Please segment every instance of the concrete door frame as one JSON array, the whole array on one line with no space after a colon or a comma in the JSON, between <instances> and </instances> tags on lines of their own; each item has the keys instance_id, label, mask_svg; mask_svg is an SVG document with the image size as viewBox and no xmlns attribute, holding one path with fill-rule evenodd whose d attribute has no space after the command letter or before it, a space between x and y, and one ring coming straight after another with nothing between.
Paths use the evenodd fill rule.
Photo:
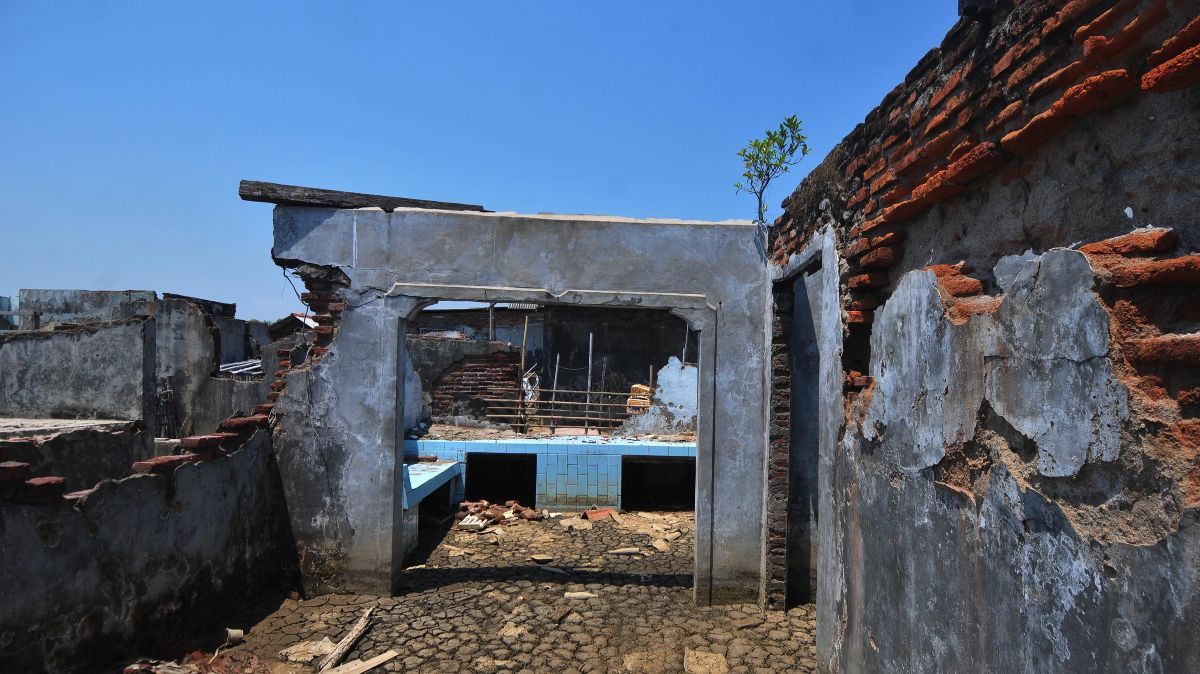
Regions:
<instances>
[{"instance_id":1,"label":"concrete door frame","mask_svg":"<svg viewBox=\"0 0 1200 674\"><path fill-rule=\"evenodd\" d=\"M761 602L765 564L765 491L769 399L770 289L763 229L749 221L708 222L591 216L469 212L403 208L391 211L280 205L275 208L273 258L323 289L335 288L341 310L326 353L307 372L291 374L274 411L281 472L306 583L348 591L385 592L403 564L395 552L402 520L394 475L401 470L405 424L405 329L409 316L435 298L669 309L701 332L701 407L708 412L699 432L698 484L713 497L697 502L696 603Z\"/></svg>"},{"instance_id":2,"label":"concrete door frame","mask_svg":"<svg viewBox=\"0 0 1200 674\"><path fill-rule=\"evenodd\" d=\"M400 301L397 310L409 321L415 320L421 310L438 301L517 302L560 305L619 308L627 307L664 309L684 320L691 329L699 333L696 479L695 484L695 524L693 598L698 605L712 604L712 572L714 501L712 497L714 473L713 428L714 418L713 409L716 385L715 344L716 310L703 295L668 293L639 293L587 290L572 290L555 294L544 288L514 288L510 287L396 283L384 296ZM397 401L402 405L405 399L405 377L397 377ZM403 452L402 438L397 440L397 451ZM398 471L399 489L403 489L402 476ZM408 355L402 352L400 368ZM396 521L401 521L400 513L396 513ZM403 419L403 410L398 410L399 417Z\"/></svg>"}]
</instances>

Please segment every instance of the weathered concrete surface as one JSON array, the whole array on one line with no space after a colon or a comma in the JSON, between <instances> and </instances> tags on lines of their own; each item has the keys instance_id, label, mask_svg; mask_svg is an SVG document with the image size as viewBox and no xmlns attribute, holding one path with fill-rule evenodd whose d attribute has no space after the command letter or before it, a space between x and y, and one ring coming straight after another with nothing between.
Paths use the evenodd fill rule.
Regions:
<instances>
[{"instance_id":1,"label":"weathered concrete surface","mask_svg":"<svg viewBox=\"0 0 1200 674\"><path fill-rule=\"evenodd\" d=\"M751 223L707 223L676 221L639 221L620 218L447 212L398 209L394 211L276 207L274 255L278 263L303 269L337 267L351 282L343 294L348 306L326 361L314 367L308 383L291 374L284 398L294 420L285 419L279 440L282 455L295 462L285 473L285 481L294 480L293 521L312 523L296 533L302 544L322 550L325 570L355 575L347 587L368 581L379 592L398 561L391 551L396 517L387 484L402 448L395 441L396 418L403 419L403 392L396 392L403 340L396 337L397 323L408 314L388 307L407 302L411 312L432 298L671 308L686 313L693 328L701 329L698 494L697 599L703 603L757 598L762 578L763 481L765 474L769 286L761 234ZM313 398L301 392L311 383Z\"/></svg>"},{"instance_id":2,"label":"weathered concrete surface","mask_svg":"<svg viewBox=\"0 0 1200 674\"><path fill-rule=\"evenodd\" d=\"M291 555L278 477L272 461L269 433L259 432L238 451L214 461L183 465L171 476L148 475L103 482L76 507L4 505L0 510L0 568L4 569L5 591L0 594L0 669L7 671L77 671L87 664L98 666L110 657L128 653L151 638L167 638L175 625L202 620L233 602L291 580Z\"/></svg>"},{"instance_id":3,"label":"weathered concrete surface","mask_svg":"<svg viewBox=\"0 0 1200 674\"><path fill-rule=\"evenodd\" d=\"M38 311L41 326L56 322L104 322L117 321L142 316L153 315L157 296L154 291L144 290L110 291L94 291L67 289L19 289L18 302L22 311ZM32 317L23 316L21 320L25 329L31 329Z\"/></svg>"},{"instance_id":4,"label":"weathered concrete surface","mask_svg":"<svg viewBox=\"0 0 1200 674\"><path fill-rule=\"evenodd\" d=\"M390 593L394 574L402 569L403 552L402 483L403 383L401 352L405 343L403 323L409 308L401 300L381 297L367 302L350 302L329 353L320 362L289 373L284 394L276 403L275 441L300 562L307 592L360 591L369 588Z\"/></svg>"},{"instance_id":5,"label":"weathered concrete surface","mask_svg":"<svg viewBox=\"0 0 1200 674\"><path fill-rule=\"evenodd\" d=\"M246 331L244 321L208 316L199 305L184 299L169 297L160 301L156 314L157 330L157 378L167 381L172 391L181 435L214 432L218 424L236 411L249 413L256 404L264 401L271 381L270 376L258 381L248 381L218 376L220 362L230 362L245 358ZM264 373L271 374L275 369L268 369L275 358L274 348L263 348ZM234 356L226 360L218 349L231 349L238 345ZM218 325L215 320L222 320L224 325Z\"/></svg>"},{"instance_id":6,"label":"weathered concrete surface","mask_svg":"<svg viewBox=\"0 0 1200 674\"><path fill-rule=\"evenodd\" d=\"M829 468L829 508L822 511L822 593L819 599L818 649L822 668L832 671L935 671L1136 672L1191 671L1200 666L1200 545L1197 508L1183 506L1180 469L1155 459L1145 429L1129 412L1129 395L1110 354L1109 315L1095 293L1093 273L1082 254L1059 248L1023 265L996 310L953 321L931 272L906 273L875 320L870 367L876 382L850 406L850 425Z\"/></svg>"},{"instance_id":7,"label":"weathered concrete surface","mask_svg":"<svg viewBox=\"0 0 1200 674\"><path fill-rule=\"evenodd\" d=\"M139 421L149 430L146 447L152 447L156 408L155 367L155 320L137 318L96 326L81 327L58 331L19 332L0 335L0 417L82 418Z\"/></svg>"},{"instance_id":8,"label":"weathered concrete surface","mask_svg":"<svg viewBox=\"0 0 1200 674\"><path fill-rule=\"evenodd\" d=\"M144 434L136 422L122 422L118 424L107 422L96 427L85 427L62 431L25 436L20 439L0 439L0 461L17 461L29 464L33 476L57 476L65 478L67 491L75 491L92 487L101 480L128 475L133 462L150 458L154 453L147 445Z\"/></svg>"}]
</instances>

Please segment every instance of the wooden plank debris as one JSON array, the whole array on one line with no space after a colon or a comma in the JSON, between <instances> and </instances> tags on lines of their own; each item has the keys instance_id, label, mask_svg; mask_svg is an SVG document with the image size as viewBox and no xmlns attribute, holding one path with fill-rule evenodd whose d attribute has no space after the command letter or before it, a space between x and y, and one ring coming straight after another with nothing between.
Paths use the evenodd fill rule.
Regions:
<instances>
[{"instance_id":1,"label":"wooden plank debris","mask_svg":"<svg viewBox=\"0 0 1200 674\"><path fill-rule=\"evenodd\" d=\"M389 213L397 208L416 208L461 211L488 212L480 205L467 204L321 189L257 181L244 180L239 183L239 195L243 200L287 205L344 208L362 208L377 207Z\"/></svg>"}]
</instances>

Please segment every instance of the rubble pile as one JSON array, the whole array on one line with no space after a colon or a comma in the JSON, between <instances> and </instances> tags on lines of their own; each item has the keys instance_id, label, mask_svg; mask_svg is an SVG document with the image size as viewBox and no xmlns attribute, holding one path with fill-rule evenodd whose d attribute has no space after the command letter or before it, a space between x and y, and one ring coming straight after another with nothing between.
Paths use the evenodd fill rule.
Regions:
<instances>
[{"instance_id":1,"label":"rubble pile","mask_svg":"<svg viewBox=\"0 0 1200 674\"><path fill-rule=\"evenodd\" d=\"M543 514L535 509L524 506L514 500L507 501L503 504L494 504L482 499L477 501L463 501L460 505L457 519L461 522L472 515L488 524L506 524L518 521L539 521L543 519Z\"/></svg>"}]
</instances>

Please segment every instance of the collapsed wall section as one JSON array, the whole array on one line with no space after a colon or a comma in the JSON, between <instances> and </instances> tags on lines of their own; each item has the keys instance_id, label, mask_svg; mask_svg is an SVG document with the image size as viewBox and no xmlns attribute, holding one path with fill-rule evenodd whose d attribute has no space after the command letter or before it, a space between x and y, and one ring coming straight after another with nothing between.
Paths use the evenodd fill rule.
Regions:
<instances>
[{"instance_id":1,"label":"collapsed wall section","mask_svg":"<svg viewBox=\"0 0 1200 674\"><path fill-rule=\"evenodd\" d=\"M1197 663L1196 477L1197 303L1200 188L1200 10L1194 2L1074 0L1070 2L980 3L833 152L788 199L772 233L771 260L786 275L821 230L835 235L841 262L838 307L846 323L839 385L820 387L823 400L847 394L842 436L836 443L822 443L821 480L829 484L829 507L822 510L818 603L818 659L823 670L1165 671L1195 669ZM1113 238L1148 224L1169 228ZM782 284L777 310L792 300Z\"/></svg>"},{"instance_id":2,"label":"collapsed wall section","mask_svg":"<svg viewBox=\"0 0 1200 674\"><path fill-rule=\"evenodd\" d=\"M76 671L83 662L100 664L171 634L173 627L196 624L226 612L228 605L271 588L286 587L294 578L285 507L274 466L269 432L258 432L236 451L216 460L175 464L167 471L153 471L116 481L106 480L81 497L5 504L0 508L0 567L5 569L6 591L0 594L0 665L5 671Z\"/></svg>"}]
</instances>

